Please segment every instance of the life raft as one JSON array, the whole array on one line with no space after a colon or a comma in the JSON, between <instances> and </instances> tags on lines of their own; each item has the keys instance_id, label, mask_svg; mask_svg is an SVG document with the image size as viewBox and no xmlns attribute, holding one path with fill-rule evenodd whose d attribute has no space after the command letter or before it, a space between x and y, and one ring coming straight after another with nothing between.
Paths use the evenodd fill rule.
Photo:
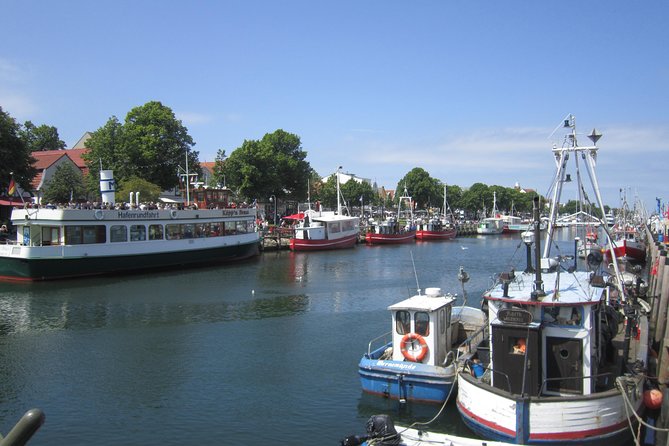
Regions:
<instances>
[{"instance_id":1,"label":"life raft","mask_svg":"<svg viewBox=\"0 0 669 446\"><path fill-rule=\"evenodd\" d=\"M412 362L420 362L424 359L428 352L428 347L426 342L424 338L420 335L416 333L408 333L402 338L401 343L401 352L405 359ZM420 346L420 350L416 354L414 349L408 349L407 344L413 345L416 340Z\"/></svg>"}]
</instances>

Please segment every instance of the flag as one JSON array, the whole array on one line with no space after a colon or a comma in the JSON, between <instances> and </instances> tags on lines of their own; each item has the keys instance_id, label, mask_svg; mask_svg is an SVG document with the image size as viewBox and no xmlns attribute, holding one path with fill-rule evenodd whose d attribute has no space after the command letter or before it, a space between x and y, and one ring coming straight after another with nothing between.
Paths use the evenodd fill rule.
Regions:
<instances>
[{"instance_id":1,"label":"flag","mask_svg":"<svg viewBox=\"0 0 669 446\"><path fill-rule=\"evenodd\" d=\"M11 196L15 194L16 190L16 185L13 179L11 177L8 189L8 195Z\"/></svg>"}]
</instances>

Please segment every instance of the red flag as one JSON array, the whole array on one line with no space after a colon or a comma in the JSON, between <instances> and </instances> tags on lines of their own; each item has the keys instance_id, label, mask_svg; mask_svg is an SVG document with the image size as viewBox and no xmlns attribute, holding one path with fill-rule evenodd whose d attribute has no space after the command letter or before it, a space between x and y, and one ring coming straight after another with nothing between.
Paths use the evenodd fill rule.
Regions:
<instances>
[{"instance_id":1,"label":"red flag","mask_svg":"<svg viewBox=\"0 0 669 446\"><path fill-rule=\"evenodd\" d=\"M11 196L16 192L16 185L13 179L13 177L10 181L8 189L8 195Z\"/></svg>"}]
</instances>

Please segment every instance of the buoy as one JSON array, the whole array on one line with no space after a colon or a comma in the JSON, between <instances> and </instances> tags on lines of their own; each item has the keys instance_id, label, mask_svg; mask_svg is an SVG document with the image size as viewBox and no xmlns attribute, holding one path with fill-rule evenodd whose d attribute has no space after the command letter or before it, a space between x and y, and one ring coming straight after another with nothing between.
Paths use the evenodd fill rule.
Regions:
<instances>
[{"instance_id":1,"label":"buoy","mask_svg":"<svg viewBox=\"0 0 669 446\"><path fill-rule=\"evenodd\" d=\"M657 389L645 390L643 398L645 406L650 409L660 409L662 402L662 398L663 396L661 391Z\"/></svg>"}]
</instances>

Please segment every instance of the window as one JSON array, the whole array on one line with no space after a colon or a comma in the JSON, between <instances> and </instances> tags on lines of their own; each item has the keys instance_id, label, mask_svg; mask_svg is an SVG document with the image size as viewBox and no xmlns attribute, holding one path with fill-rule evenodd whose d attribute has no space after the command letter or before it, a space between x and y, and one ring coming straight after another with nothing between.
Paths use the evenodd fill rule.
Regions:
<instances>
[{"instance_id":1,"label":"window","mask_svg":"<svg viewBox=\"0 0 669 446\"><path fill-rule=\"evenodd\" d=\"M106 241L106 229L104 225L87 225L85 226L73 225L71 226L65 226L65 244L70 245L86 244L105 243ZM57 244L59 240L51 238L51 244Z\"/></svg>"},{"instance_id":2,"label":"window","mask_svg":"<svg viewBox=\"0 0 669 446\"><path fill-rule=\"evenodd\" d=\"M396 312L396 332L401 335L409 333L411 331L410 320L410 313L404 310L400 310Z\"/></svg>"},{"instance_id":3,"label":"window","mask_svg":"<svg viewBox=\"0 0 669 446\"><path fill-rule=\"evenodd\" d=\"M110 227L110 240L112 243L117 242L127 242L128 240L127 231L127 227L124 225L114 225Z\"/></svg>"},{"instance_id":4,"label":"window","mask_svg":"<svg viewBox=\"0 0 669 446\"><path fill-rule=\"evenodd\" d=\"M149 240L162 240L163 238L163 226L159 224L155 224L153 225L149 225Z\"/></svg>"},{"instance_id":5,"label":"window","mask_svg":"<svg viewBox=\"0 0 669 446\"><path fill-rule=\"evenodd\" d=\"M59 227L42 226L42 245L56 245L60 244L60 232Z\"/></svg>"},{"instance_id":6,"label":"window","mask_svg":"<svg viewBox=\"0 0 669 446\"><path fill-rule=\"evenodd\" d=\"M82 226L65 226L65 245L71 245L82 244Z\"/></svg>"},{"instance_id":7,"label":"window","mask_svg":"<svg viewBox=\"0 0 669 446\"><path fill-rule=\"evenodd\" d=\"M142 241L146 240L146 227L143 225L131 225L130 228L130 240L133 241Z\"/></svg>"},{"instance_id":8,"label":"window","mask_svg":"<svg viewBox=\"0 0 669 446\"><path fill-rule=\"evenodd\" d=\"M429 336L429 314L425 312L416 312L415 317L415 332L420 335L425 336Z\"/></svg>"}]
</instances>

